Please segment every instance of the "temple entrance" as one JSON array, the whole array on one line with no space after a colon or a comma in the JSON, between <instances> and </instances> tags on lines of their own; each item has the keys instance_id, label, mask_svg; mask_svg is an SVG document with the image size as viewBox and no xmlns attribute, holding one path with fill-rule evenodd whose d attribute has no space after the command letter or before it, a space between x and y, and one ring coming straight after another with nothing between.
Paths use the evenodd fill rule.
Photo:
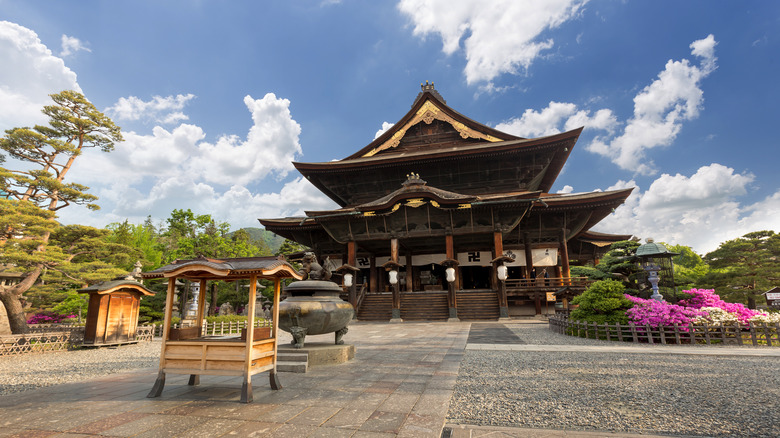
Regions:
<instances>
[{"instance_id":1,"label":"temple entrance","mask_svg":"<svg viewBox=\"0 0 780 438\"><path fill-rule=\"evenodd\" d=\"M491 289L490 277L492 272L492 267L470 266L465 266L461 268L462 279L463 277L462 289L466 290L471 289Z\"/></svg>"}]
</instances>

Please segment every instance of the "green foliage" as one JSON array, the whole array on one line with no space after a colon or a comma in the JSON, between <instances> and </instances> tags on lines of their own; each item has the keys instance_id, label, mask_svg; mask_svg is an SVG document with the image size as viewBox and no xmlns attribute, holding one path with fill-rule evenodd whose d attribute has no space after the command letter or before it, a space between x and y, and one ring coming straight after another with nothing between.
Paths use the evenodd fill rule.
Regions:
<instances>
[{"instance_id":1,"label":"green foliage","mask_svg":"<svg viewBox=\"0 0 780 438\"><path fill-rule=\"evenodd\" d=\"M151 217L147 217L147 220L142 224L133 225L126 220L121 223L113 223L108 225L107 228L110 232L105 239L109 242L125 245L134 248L140 252L140 260L143 266L144 270L152 270L162 266L163 251L163 247L159 239L159 235L151 221ZM128 260L128 264L123 265L120 267L131 271L136 260Z\"/></svg>"},{"instance_id":2,"label":"green foliage","mask_svg":"<svg viewBox=\"0 0 780 438\"><path fill-rule=\"evenodd\" d=\"M600 261L597 268L607 275L607 278L611 278L620 279L626 288L637 289L637 280L639 269L636 263L636 250L641 245L639 241L628 240L613 243L610 247L610 249Z\"/></svg>"},{"instance_id":3,"label":"green foliage","mask_svg":"<svg viewBox=\"0 0 780 438\"><path fill-rule=\"evenodd\" d=\"M726 301L746 303L749 308L754 309L759 302L763 303L764 298L761 294L776 285L780 278L780 264L777 259L780 255L780 234L768 230L749 233L739 238L722 243L716 250L707 254L704 258L709 265L711 269L701 281L702 286L714 287L717 293Z\"/></svg>"},{"instance_id":4,"label":"green foliage","mask_svg":"<svg viewBox=\"0 0 780 438\"><path fill-rule=\"evenodd\" d=\"M216 323L219 324L223 322L227 324L233 322L243 322L247 320L247 317L242 315L219 315L217 316L208 316L205 318L208 324Z\"/></svg>"},{"instance_id":5,"label":"green foliage","mask_svg":"<svg viewBox=\"0 0 780 438\"><path fill-rule=\"evenodd\" d=\"M88 300L87 296L83 294L79 294L75 291L70 291L65 299L60 302L51 308L52 311L62 315L80 315L82 321L86 318L88 305Z\"/></svg>"},{"instance_id":6,"label":"green foliage","mask_svg":"<svg viewBox=\"0 0 780 438\"><path fill-rule=\"evenodd\" d=\"M570 266L570 272L572 277L586 277L590 279L597 280L601 280L608 279L611 277L602 271L596 268L587 266Z\"/></svg>"},{"instance_id":7,"label":"green foliage","mask_svg":"<svg viewBox=\"0 0 780 438\"><path fill-rule=\"evenodd\" d=\"M613 280L602 280L594 283L582 294L576 297L572 300L572 304L579 306L571 312L570 317L572 320L576 320L602 324L606 323L611 324L619 323L623 324L629 322L624 312L628 309L632 307L632 303L624 296L625 287L621 282Z\"/></svg>"}]
</instances>

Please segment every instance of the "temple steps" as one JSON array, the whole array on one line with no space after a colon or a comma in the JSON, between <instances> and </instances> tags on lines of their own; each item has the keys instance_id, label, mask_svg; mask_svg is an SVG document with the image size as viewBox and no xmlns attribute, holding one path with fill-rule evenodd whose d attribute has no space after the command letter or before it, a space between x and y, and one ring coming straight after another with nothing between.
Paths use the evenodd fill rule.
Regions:
<instances>
[{"instance_id":1,"label":"temple steps","mask_svg":"<svg viewBox=\"0 0 780 438\"><path fill-rule=\"evenodd\" d=\"M357 313L358 320L373 321L389 321L392 316L392 294L366 294Z\"/></svg>"},{"instance_id":2,"label":"temple steps","mask_svg":"<svg viewBox=\"0 0 780 438\"><path fill-rule=\"evenodd\" d=\"M457 292L457 315L460 320L498 320L500 315L498 297L496 291L472 291L464 292Z\"/></svg>"},{"instance_id":3,"label":"temple steps","mask_svg":"<svg viewBox=\"0 0 780 438\"><path fill-rule=\"evenodd\" d=\"M401 296L401 319L405 321L419 320L432 321L446 321L449 316L449 308L446 293L438 292L439 293L425 292L415 292L411 293L403 293Z\"/></svg>"}]
</instances>

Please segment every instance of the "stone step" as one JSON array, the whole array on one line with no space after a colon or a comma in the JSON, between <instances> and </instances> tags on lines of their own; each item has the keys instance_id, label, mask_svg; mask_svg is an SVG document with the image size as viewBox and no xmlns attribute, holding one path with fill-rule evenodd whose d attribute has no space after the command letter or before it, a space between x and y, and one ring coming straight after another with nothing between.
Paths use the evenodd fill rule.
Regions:
<instances>
[{"instance_id":1,"label":"stone step","mask_svg":"<svg viewBox=\"0 0 780 438\"><path fill-rule=\"evenodd\" d=\"M277 361L298 362L308 362L308 353L304 352L281 352L281 351L277 353Z\"/></svg>"},{"instance_id":2,"label":"stone step","mask_svg":"<svg viewBox=\"0 0 780 438\"><path fill-rule=\"evenodd\" d=\"M308 368L308 362L290 361L277 361L277 371L282 372L306 373Z\"/></svg>"}]
</instances>

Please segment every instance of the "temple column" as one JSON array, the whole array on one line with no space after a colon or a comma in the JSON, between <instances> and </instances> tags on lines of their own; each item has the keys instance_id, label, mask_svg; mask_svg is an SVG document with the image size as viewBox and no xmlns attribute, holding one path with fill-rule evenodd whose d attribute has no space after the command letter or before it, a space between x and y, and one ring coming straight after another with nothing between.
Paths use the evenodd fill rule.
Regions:
<instances>
[{"instance_id":1,"label":"temple column","mask_svg":"<svg viewBox=\"0 0 780 438\"><path fill-rule=\"evenodd\" d=\"M451 282L447 282L449 317L450 321L458 321L457 310L457 295L458 285L460 277L459 268L456 262L444 267L447 268L453 268L455 272L455 281ZM445 237L445 254L447 260L455 260L454 239L452 234L447 234Z\"/></svg>"},{"instance_id":2,"label":"temple column","mask_svg":"<svg viewBox=\"0 0 780 438\"><path fill-rule=\"evenodd\" d=\"M414 292L414 282L412 260L412 253L407 251L406 258L406 267L405 265L406 274L405 272L406 290L408 292Z\"/></svg>"},{"instance_id":3,"label":"temple column","mask_svg":"<svg viewBox=\"0 0 780 438\"><path fill-rule=\"evenodd\" d=\"M357 265L356 260L356 241L349 241L347 244L347 254L346 261L348 265L354 267ZM356 308L357 304L356 287L356 283L357 279L356 276L353 279L351 286L349 286L349 301L352 306Z\"/></svg>"},{"instance_id":4,"label":"temple column","mask_svg":"<svg viewBox=\"0 0 780 438\"><path fill-rule=\"evenodd\" d=\"M564 285L571 285L570 274L570 270L568 254L568 250L566 238L566 229L561 229L560 246L561 257L562 267L562 275Z\"/></svg>"},{"instance_id":5,"label":"temple column","mask_svg":"<svg viewBox=\"0 0 780 438\"><path fill-rule=\"evenodd\" d=\"M401 300L399 286L398 282L396 280L395 284L391 283L392 295L392 311L391 322L397 321L401 321ZM388 271L395 269L396 271L400 265L398 262L399 256L399 243L397 238L391 238L390 241L390 265L385 269Z\"/></svg>"},{"instance_id":6,"label":"temple column","mask_svg":"<svg viewBox=\"0 0 780 438\"><path fill-rule=\"evenodd\" d=\"M524 252L526 261L526 265L525 269L526 269L525 275L526 279L530 282L532 278L531 274L534 267L533 265L532 252L530 240L528 233L523 233Z\"/></svg>"},{"instance_id":7,"label":"temple column","mask_svg":"<svg viewBox=\"0 0 780 438\"><path fill-rule=\"evenodd\" d=\"M499 265L503 264L503 262L499 262L494 264L493 268L492 279L495 283L497 287L498 300L499 304L500 318L509 318L508 308L508 304L505 281L498 278L497 269ZM494 250L495 254L494 259L497 259L503 256L503 237L501 231L494 231Z\"/></svg>"},{"instance_id":8,"label":"temple column","mask_svg":"<svg viewBox=\"0 0 780 438\"><path fill-rule=\"evenodd\" d=\"M376 261L376 256L373 254L371 254L369 259L370 261L369 273L370 291L375 293L380 291L378 281Z\"/></svg>"}]
</instances>

